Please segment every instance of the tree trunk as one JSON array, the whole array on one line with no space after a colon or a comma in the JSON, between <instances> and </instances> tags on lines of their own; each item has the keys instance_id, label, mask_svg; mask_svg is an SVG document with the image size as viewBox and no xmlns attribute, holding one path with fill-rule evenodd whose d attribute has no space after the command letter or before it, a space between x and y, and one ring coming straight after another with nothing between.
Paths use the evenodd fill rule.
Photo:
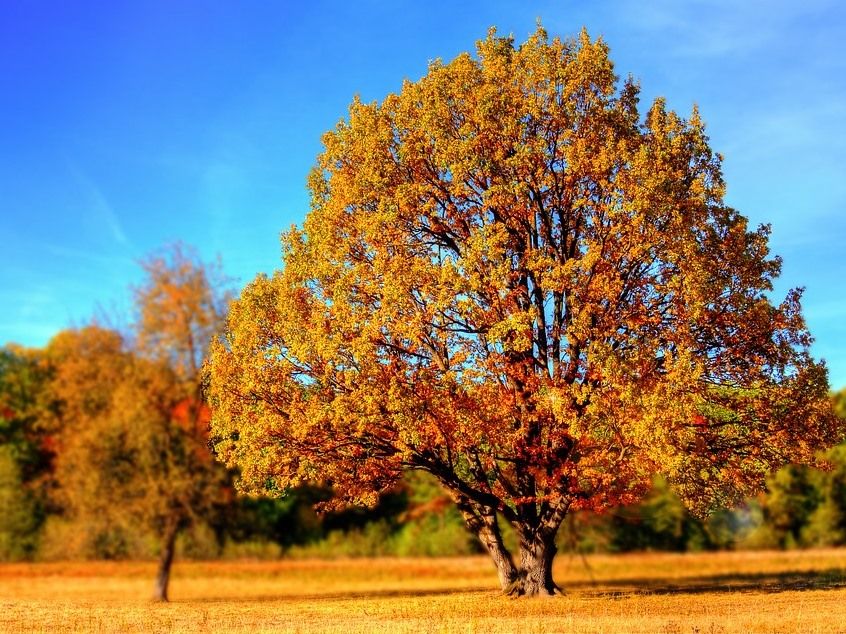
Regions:
<instances>
[{"instance_id":1,"label":"tree trunk","mask_svg":"<svg viewBox=\"0 0 846 634\"><path fill-rule=\"evenodd\" d=\"M557 549L554 540L554 534L534 537L520 540L520 568L518 578L507 593L513 596L552 596L563 593L562 589L553 581L552 572L553 562Z\"/></svg>"},{"instance_id":2,"label":"tree trunk","mask_svg":"<svg viewBox=\"0 0 846 634\"><path fill-rule=\"evenodd\" d=\"M478 536L483 545L490 555L496 567L501 588L503 591L507 591L515 582L518 578L519 574L510 552L505 548L499 528L494 514L492 522L485 522L483 528L479 531Z\"/></svg>"},{"instance_id":3,"label":"tree trunk","mask_svg":"<svg viewBox=\"0 0 846 634\"><path fill-rule=\"evenodd\" d=\"M451 492L458 508L462 515L470 531L475 534L491 557L496 568L501 588L506 593L518 578L518 572L510 552L505 548L495 512L492 508L485 507L472 503L467 497Z\"/></svg>"},{"instance_id":4,"label":"tree trunk","mask_svg":"<svg viewBox=\"0 0 846 634\"><path fill-rule=\"evenodd\" d=\"M442 482L452 496L470 531L477 536L491 557L497 570L500 585L504 593L511 596L552 596L564 592L554 581L552 575L553 561L557 551L555 540L556 533L568 511L570 502L567 498L547 507L540 518L536 518L530 523L515 515L511 523L520 536L520 568L516 567L511 554L505 546L499 527L495 508L473 500L466 494L451 488L449 479L443 478Z\"/></svg>"},{"instance_id":5,"label":"tree trunk","mask_svg":"<svg viewBox=\"0 0 846 634\"><path fill-rule=\"evenodd\" d=\"M158 569L154 588L153 601L168 602L168 588L171 568L174 555L176 537L178 532L176 523L166 528L160 556Z\"/></svg>"}]
</instances>

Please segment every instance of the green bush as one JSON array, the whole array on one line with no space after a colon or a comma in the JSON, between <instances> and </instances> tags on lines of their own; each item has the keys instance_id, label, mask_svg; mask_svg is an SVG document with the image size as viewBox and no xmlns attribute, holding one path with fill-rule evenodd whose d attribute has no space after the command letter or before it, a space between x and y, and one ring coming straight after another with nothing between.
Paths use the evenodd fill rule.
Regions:
<instances>
[{"instance_id":1,"label":"green bush","mask_svg":"<svg viewBox=\"0 0 846 634\"><path fill-rule=\"evenodd\" d=\"M223 559L231 560L242 559L265 560L272 560L281 558L284 552L281 546L275 542L264 540L254 540L238 542L227 540L224 545L220 557Z\"/></svg>"},{"instance_id":2,"label":"green bush","mask_svg":"<svg viewBox=\"0 0 846 634\"><path fill-rule=\"evenodd\" d=\"M453 556L474 554L480 552L478 541L466 528L458 512L452 509L443 513L427 515L404 524L392 539L392 554L399 556Z\"/></svg>"},{"instance_id":3,"label":"green bush","mask_svg":"<svg viewBox=\"0 0 846 634\"><path fill-rule=\"evenodd\" d=\"M20 469L13 453L13 447L6 445L0 445L0 560L7 561L33 558L38 546L38 532L41 522L39 506L30 492L23 488Z\"/></svg>"},{"instance_id":4,"label":"green bush","mask_svg":"<svg viewBox=\"0 0 846 634\"><path fill-rule=\"evenodd\" d=\"M394 529L389 522L381 520L366 524L364 527L351 529L347 531L337 530L329 532L324 539L306 544L293 546L286 552L287 556L298 559L306 558L372 557L393 555L392 544L392 536Z\"/></svg>"}]
</instances>

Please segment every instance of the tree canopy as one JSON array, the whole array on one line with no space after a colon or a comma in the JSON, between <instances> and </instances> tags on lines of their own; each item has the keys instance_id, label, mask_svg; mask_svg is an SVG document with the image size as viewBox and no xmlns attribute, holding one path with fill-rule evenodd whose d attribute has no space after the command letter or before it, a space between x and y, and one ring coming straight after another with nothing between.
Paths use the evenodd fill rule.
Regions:
<instances>
[{"instance_id":1,"label":"tree canopy","mask_svg":"<svg viewBox=\"0 0 846 634\"><path fill-rule=\"evenodd\" d=\"M37 533L41 526L48 508L46 500L51 487L51 470L54 458L53 437L41 422L46 405L43 393L48 373L40 351L9 344L0 349L0 560L34 556L38 544Z\"/></svg>"},{"instance_id":2,"label":"tree canopy","mask_svg":"<svg viewBox=\"0 0 846 634\"><path fill-rule=\"evenodd\" d=\"M541 28L520 46L492 31L471 54L432 63L426 75L377 103L352 102L348 115L328 134L309 180L312 206L303 226L283 234L283 270L254 279L232 306L225 336L212 347L208 372L217 452L240 470L243 489L275 493L314 479L332 484L338 503L371 503L408 468L431 472L445 488L494 559L504 588L520 594L551 593L555 533L568 511L635 501L647 491L653 474L662 473L689 506L702 512L760 488L771 469L790 460L811 461L814 451L842 438L842 423L831 416L825 367L811 357L797 289L775 304L770 298L782 263L768 251L769 227L750 228L745 217L725 204L721 157L712 150L698 111L683 119L658 98L641 116L638 85L630 78L620 82L601 38L550 39ZM513 524L521 541L519 565L503 545L498 518Z\"/></svg>"},{"instance_id":3,"label":"tree canopy","mask_svg":"<svg viewBox=\"0 0 846 634\"><path fill-rule=\"evenodd\" d=\"M48 344L47 355L54 369L49 391L55 402L60 443L55 476L60 486L59 495L69 514L99 528L91 536L102 542L112 540L119 555L121 535L143 526L160 540L160 565L154 597L165 601L177 534L198 520L211 518L229 495L230 481L228 471L214 460L208 444L209 411L202 396L199 367L215 329L221 326L228 296L213 268L206 265L189 248L177 245L144 260L145 280L135 291L136 321L132 332L124 334L94 325L60 333Z\"/></svg>"}]
</instances>

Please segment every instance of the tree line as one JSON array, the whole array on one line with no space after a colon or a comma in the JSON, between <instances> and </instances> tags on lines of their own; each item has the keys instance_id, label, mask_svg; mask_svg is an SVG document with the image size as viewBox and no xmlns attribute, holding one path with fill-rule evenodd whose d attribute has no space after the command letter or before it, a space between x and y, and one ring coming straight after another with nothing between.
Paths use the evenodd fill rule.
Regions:
<instances>
[{"instance_id":1,"label":"tree line","mask_svg":"<svg viewBox=\"0 0 846 634\"><path fill-rule=\"evenodd\" d=\"M231 479L225 468L215 462L208 446L208 408L203 399L200 370L208 343L221 324L229 299L217 280L215 268L203 265L190 250L178 244L165 253L152 255L141 262L145 276L143 283L132 289L134 309L132 324L122 331L92 324L58 333L42 351L8 346L2 352L2 469L8 494L16 496L5 518L6 554L32 555L38 550L37 536L53 539L56 549L113 558L132 551L131 540L152 539L161 558L154 596L165 601L176 538L181 531L214 515L231 494ZM35 530L43 525L48 535Z\"/></svg>"}]
</instances>

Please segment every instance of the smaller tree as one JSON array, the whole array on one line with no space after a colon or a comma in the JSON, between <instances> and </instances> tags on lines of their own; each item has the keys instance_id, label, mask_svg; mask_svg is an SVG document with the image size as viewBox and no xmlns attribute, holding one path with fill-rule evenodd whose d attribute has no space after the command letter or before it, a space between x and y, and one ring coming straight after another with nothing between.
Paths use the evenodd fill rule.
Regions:
<instances>
[{"instance_id":1,"label":"smaller tree","mask_svg":"<svg viewBox=\"0 0 846 634\"><path fill-rule=\"evenodd\" d=\"M200 370L211 340L222 328L231 294L226 288L229 280L223 275L221 263L207 264L202 262L194 250L179 242L141 261L146 276L144 282L133 289L137 315L135 325L138 353L143 357L169 368L176 380L172 394L179 400L171 413L170 433L161 437L168 440L159 450L170 458L163 460L162 480L169 491L159 521L163 544L154 598L167 601L167 588L177 532L192 521L199 510L210 511L219 496L208 495L212 490L221 491L223 472L221 467L213 462L208 446L209 411L204 400Z\"/></svg>"},{"instance_id":2,"label":"smaller tree","mask_svg":"<svg viewBox=\"0 0 846 634\"><path fill-rule=\"evenodd\" d=\"M222 319L226 296L213 273L187 248L179 245L142 262L147 278L134 291L137 312L133 345L122 334L93 325L58 335L48 347L56 370L51 389L58 406L61 447L58 474L64 504L72 516L87 518L97 524L127 530L153 530L161 545L153 599L166 601L177 535L195 522L215 514L228 497L229 473L214 461L208 446L208 409L203 400L198 369L214 328Z\"/></svg>"},{"instance_id":3,"label":"smaller tree","mask_svg":"<svg viewBox=\"0 0 846 634\"><path fill-rule=\"evenodd\" d=\"M221 330L232 295L227 288L230 280L223 274L221 262L203 263L195 250L181 243L176 243L141 260L145 276L141 284L133 288L136 317L133 329L137 339L136 348L141 355L167 364L183 384L186 395L199 399L201 392L200 371L212 337Z\"/></svg>"}]
</instances>

